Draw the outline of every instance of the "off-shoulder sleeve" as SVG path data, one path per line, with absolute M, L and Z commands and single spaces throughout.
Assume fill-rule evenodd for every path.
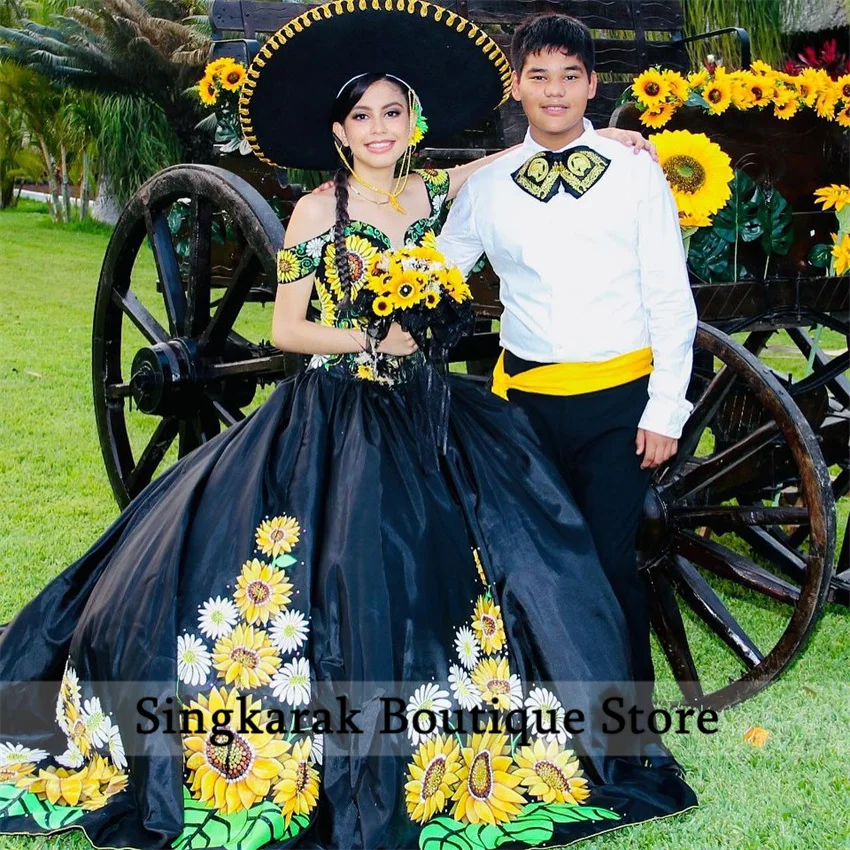
M 326 240 L 325 234 L 290 247 L 279 249 L 277 256 L 277 276 L 279 284 L 290 283 L 301 279 L 315 272 L 318 266 Z
M 447 199 L 450 179 L 448 170 L 443 169 L 418 169 L 414 172 L 419 174 L 425 184 L 431 206 L 432 216 L 439 215 L 442 211 Z

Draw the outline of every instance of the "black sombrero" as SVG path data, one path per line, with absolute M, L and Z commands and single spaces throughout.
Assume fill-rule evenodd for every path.
M 311 9 L 289 22 L 267 40 L 251 64 L 240 96 L 239 112 L 243 133 L 257 156 L 270 165 L 310 169 L 334 169 L 338 163 L 329 125 L 330 108 L 343 85 L 353 77 L 370 72 L 389 73 L 408 83 L 418 95 L 428 126 L 428 145 L 445 143 L 455 132 L 476 127 L 507 98 L 510 88 L 510 65 L 504 53 L 488 35 L 470 21 L 442 7 L 422 0 L 338 0 Z

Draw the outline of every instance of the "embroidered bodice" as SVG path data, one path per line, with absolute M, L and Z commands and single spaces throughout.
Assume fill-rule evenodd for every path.
M 323 233 L 311 239 L 280 251 L 278 255 L 278 282 L 284 284 L 297 280 L 315 272 L 315 292 L 320 308 L 318 323 L 331 327 L 360 329 L 366 326 L 369 319 L 345 304 L 345 296 L 336 265 L 336 251 L 333 226 Z M 391 385 L 402 380 L 423 362 L 421 351 L 407 358 L 381 354 L 381 377 L 375 374 L 367 352 L 335 355 L 313 355 L 309 368 L 325 368 L 347 377 L 377 381 Z M 386 233 L 366 222 L 352 219 L 345 231 L 345 241 L 352 284 L 351 299 L 355 297 L 366 281 L 368 267 L 379 254 L 394 247 Z M 449 186 L 449 176 L 446 170 L 423 169 L 414 171 L 422 178 L 427 190 L 430 206 L 430 214 L 414 222 L 406 229 L 404 245 L 420 245 L 426 234 L 440 230 Z

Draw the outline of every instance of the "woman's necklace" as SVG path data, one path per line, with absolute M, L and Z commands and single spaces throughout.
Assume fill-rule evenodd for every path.
M 383 200 L 376 200 L 365 195 L 365 194 L 358 190 L 356 186 L 352 183 L 350 183 L 349 186 L 356 194 L 368 202 L 378 205 L 385 205 L 391 202 L 389 197 Z

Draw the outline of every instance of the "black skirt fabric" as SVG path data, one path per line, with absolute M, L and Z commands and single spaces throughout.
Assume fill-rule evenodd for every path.
M 643 766 L 639 737 L 611 734 L 603 725 L 602 702 L 614 697 L 629 707 L 631 670 L 623 614 L 599 564 L 588 529 L 553 467 L 542 456 L 524 414 L 469 381 L 452 378 L 448 446 L 437 467 L 426 472 L 409 394 L 317 369 L 283 382 L 261 408 L 168 470 L 140 495 L 93 546 L 21 611 L 0 637 L 0 833 L 47 834 L 80 827 L 96 847 L 254 850 L 289 847 L 482 850 L 561 845 L 603 831 L 685 810 L 697 804 L 691 788 L 674 773 Z M 293 726 L 293 710 L 303 709 L 300 729 Z

